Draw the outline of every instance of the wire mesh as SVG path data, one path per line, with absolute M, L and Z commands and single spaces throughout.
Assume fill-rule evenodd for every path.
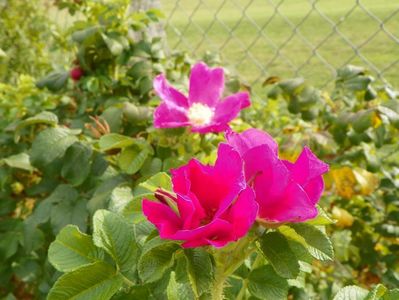
M 258 84 L 271 75 L 283 77 L 301 76 L 322 87 L 333 81 L 336 69 L 347 64 L 354 64 L 365 66 L 381 83 L 399 86 L 399 0 L 339 0 L 335 1 L 321 0 L 162 0 L 162 6 L 166 14 L 165 28 L 170 49 L 175 50 L 185 50 L 197 57 L 201 57 L 207 51 L 219 53 L 226 62 L 251 84 Z

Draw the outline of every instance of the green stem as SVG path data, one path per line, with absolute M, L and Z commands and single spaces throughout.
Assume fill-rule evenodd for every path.
M 218 265 L 220 266 L 217 266 L 215 274 L 215 279 L 212 291 L 212 300 L 223 300 L 224 298 L 223 290 L 224 290 L 225 281 L 227 277 L 224 272 L 224 266 L 222 265 Z
M 237 296 L 236 300 L 241 300 L 246 299 L 246 293 L 247 285 L 247 281 L 245 278 L 242 282 L 242 286 L 240 290 L 238 295 Z
M 121 275 L 124 282 L 127 286 L 131 287 L 135 285 L 133 282 L 126 277 L 124 276 L 120 273 L 120 275 Z

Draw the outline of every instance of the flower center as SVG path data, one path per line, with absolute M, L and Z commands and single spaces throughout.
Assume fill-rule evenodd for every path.
M 200 103 L 193 103 L 195 104 L 191 105 L 188 111 L 187 115 L 191 124 L 197 126 L 202 126 L 207 125 L 211 122 L 214 115 L 214 109 L 204 104 Z

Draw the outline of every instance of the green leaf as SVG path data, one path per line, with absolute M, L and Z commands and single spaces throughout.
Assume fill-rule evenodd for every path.
M 156 157 L 152 158 L 148 158 L 145 162 L 140 170 L 140 174 L 146 177 L 154 175 L 158 173 L 162 170 L 162 160 Z
M 9 167 L 22 169 L 28 171 L 33 171 L 34 169 L 30 162 L 29 157 L 29 155 L 25 153 L 21 153 L 19 154 L 13 155 L 3 159 L 2 161 L 7 165 L 9 166 Z
M 381 284 L 378 284 L 370 291 L 365 299 L 366 300 L 379 300 L 384 295 L 387 290 L 387 289 L 385 286 Z
M 99 143 L 100 150 L 105 151 L 113 149 L 118 149 L 127 147 L 132 145 L 136 142 L 133 138 L 126 136 L 114 133 L 109 133 L 111 134 L 104 135 L 100 138 Z
M 128 174 L 133 174 L 139 171 L 142 166 L 150 153 L 150 150 L 146 147 L 143 149 L 141 149 L 137 146 L 135 145 L 124 149 L 123 150 L 118 159 L 118 165 L 120 166 L 121 170 L 127 173 Z
M 68 129 L 60 128 L 49 128 L 39 133 L 33 143 L 30 152 L 30 160 L 33 166 L 42 167 L 63 156 L 68 147 L 78 140 L 77 139 L 76 136 L 72 135 Z
M 123 283 L 123 279 L 121 275 L 117 273 L 115 269 L 109 265 L 103 262 L 98 262 L 85 266 L 63 275 L 58 279 L 50 291 L 47 298 L 49 300 L 63 300 L 67 299 L 82 300 L 90 300 L 94 299 L 99 300 L 108 300 L 119 290 Z
M 112 193 L 113 190 L 118 186 L 122 184 L 125 180 L 123 177 L 118 175 L 110 178 L 101 183 L 96 189 L 93 196 L 92 197 L 87 204 L 87 206 L 88 210 L 92 213 L 99 209 L 106 208 L 109 200 L 110 200 Z
M 197 295 L 199 296 L 211 290 L 213 282 L 214 276 L 214 266 L 212 258 L 210 254 L 201 248 L 197 248 L 193 249 L 185 249 L 184 252 L 187 259 L 187 268 L 189 275 L 191 279 L 192 286 L 196 292 Z
M 157 189 L 161 188 L 167 191 L 172 191 L 172 185 L 170 176 L 166 173 L 165 172 L 161 172 L 151 177 L 144 182 L 140 183 L 138 189 L 135 189 L 135 195 L 140 194 L 153 194 Z
M 175 272 L 171 272 L 170 279 L 167 288 L 167 294 L 168 300 L 191 300 L 199 299 L 199 297 L 196 297 L 194 293 L 189 279 L 187 274 L 186 265 L 180 265 L 178 264 Z M 180 261 L 181 261 L 185 258 L 181 258 Z
M 60 90 L 64 87 L 65 87 L 69 78 L 69 71 L 54 71 L 47 75 L 36 83 L 36 86 L 41 89 L 46 87 L 49 91 L 56 92 Z
M 341 231 L 337 231 L 333 232 L 331 239 L 334 246 L 335 254 L 336 258 L 341 262 L 349 261 L 350 257 L 350 247 L 352 239 L 352 232 L 349 230 L 343 230 Z
M 395 300 L 399 299 L 399 289 L 395 289 L 388 291 L 383 297 L 382 299 L 385 300 Z
M 116 214 L 105 210 L 99 210 L 94 214 L 93 221 L 93 240 L 95 245 L 105 250 L 114 259 L 122 273 L 127 274 L 134 271 L 136 265 L 138 248 L 135 242 L 132 228 L 129 225 L 123 218 Z
M 269 300 L 287 300 L 288 291 L 289 287 L 287 281 L 276 274 L 273 269 L 270 265 L 266 265 L 253 270 L 248 277 L 248 289 L 251 294 L 256 297 L 260 299 Z
M 121 128 L 122 124 L 122 120 L 123 114 L 122 109 L 118 107 L 109 107 L 101 114 L 101 118 L 102 118 L 106 121 L 110 128 L 111 132 L 119 132 Z
M 259 240 L 259 248 L 261 252 L 273 267 L 279 276 L 286 278 L 296 278 L 299 273 L 299 264 L 295 255 L 292 251 L 289 245 L 287 240 L 284 235 L 278 232 L 270 232 L 263 236 Z
M 122 213 L 125 207 L 132 201 L 133 197 L 132 189 L 131 188 L 126 186 L 121 186 L 123 187 L 116 187 L 112 192 L 110 197 L 109 210 L 110 210 L 115 213 Z
M 124 48 L 122 44 L 115 38 L 108 36 L 105 34 L 101 34 L 101 36 L 103 39 L 108 48 L 113 55 L 117 56 L 121 54 Z
M 71 195 L 68 201 L 63 201 L 55 205 L 51 209 L 51 223 L 53 231 L 56 234 L 65 226 L 69 224 L 73 224 L 78 226 L 81 230 L 85 231 L 87 226 L 87 221 L 88 213 L 86 207 L 86 202 L 81 199 L 77 193 L 74 199 Z
M 298 234 L 305 240 L 308 247 L 309 252 L 317 259 L 322 260 L 332 260 L 334 256 L 334 253 L 332 244 L 328 237 L 321 231 L 315 227 L 311 225 L 303 223 L 298 223 L 296 224 L 292 224 L 290 225 L 296 232 Z
M 316 225 L 327 225 L 335 223 L 335 222 L 321 207 L 317 206 L 318 212 L 318 213 L 317 217 L 306 222 L 307 224 Z
M 143 247 L 142 254 L 139 260 L 138 265 L 138 269 L 139 275 L 144 282 L 153 282 L 161 278 L 167 269 L 168 270 L 173 265 L 174 259 L 174 255 L 175 251 L 179 249 L 179 245 L 174 242 L 160 239 L 161 238 L 156 237 L 147 242 Z
M 93 27 L 89 27 L 82 30 L 76 31 L 72 34 L 72 38 L 74 42 L 80 43 L 84 42 L 86 39 L 92 36 L 98 32 L 99 28 L 99 26 L 91 26 Z
M 48 258 L 50 263 L 58 270 L 62 272 L 69 272 L 85 265 L 94 263 L 103 259 L 103 254 L 102 250 L 96 247 L 93 242 L 91 237 L 79 231 L 78 227 L 73 225 L 68 225 L 60 231 L 60 232 L 57 236 L 55 241 L 51 243 L 48 252 Z
M 61 174 L 68 182 L 74 186 L 77 186 L 83 183 L 89 174 L 91 169 L 90 161 L 92 153 L 92 149 L 80 143 L 76 142 L 67 149 L 63 160 L 63 164 Z
M 335 297 L 334 296 L 333 300 L 363 300 L 367 297 L 368 291 L 364 289 L 357 286 L 348 286 L 339 290 Z
M 19 132 L 25 127 L 30 126 L 36 124 L 46 124 L 52 126 L 56 126 L 58 123 L 58 117 L 54 113 L 46 111 L 44 111 L 32 117 L 30 117 L 24 120 L 19 122 L 15 129 L 15 139 L 14 137 L 15 142 L 18 142 L 20 137 Z
M 152 116 L 153 111 L 150 107 L 144 106 L 138 106 L 132 103 L 126 102 L 125 101 L 123 108 L 123 114 L 127 121 L 133 124 L 142 123 L 150 120 Z

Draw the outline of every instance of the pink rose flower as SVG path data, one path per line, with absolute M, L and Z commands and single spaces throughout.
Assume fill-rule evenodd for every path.
M 215 166 L 204 165 L 193 159 L 186 165 L 172 171 L 172 180 L 175 196 L 162 191 L 156 194 L 160 202 L 151 201 L 146 199 L 143 200 L 143 212 L 147 219 L 157 227 L 161 238 L 184 241 L 182 246 L 188 248 L 209 245 L 221 247 L 231 241 L 235 241 L 244 236 L 254 223 L 258 209 L 253 190 L 247 186 L 243 172 L 243 163 L 238 152 L 226 144 L 220 144 L 218 151 L 218 156 Z M 162 200 L 165 196 L 170 199 Z
M 322 174 L 327 172 L 329 168 L 327 164 L 321 161 L 313 154 L 309 148 L 305 147 L 295 163 L 292 163 L 278 158 L 278 146 L 271 136 L 265 132 L 255 129 L 249 129 L 240 134 L 231 131 L 227 132 L 226 137 L 229 144 L 239 152 L 244 161 L 245 167 L 245 175 L 249 185 L 253 187 L 259 207 L 258 218 L 266 222 L 301 222 L 316 217 L 318 212 L 316 206 L 320 198 L 324 188 L 324 183 Z
M 201 133 L 216 132 L 220 132 L 228 129 L 228 123 L 238 115 L 240 111 L 250 105 L 249 94 L 246 92 L 242 92 L 231 95 L 222 100 L 221 98 L 224 88 L 224 73 L 222 68 L 217 68 L 211 69 L 205 64 L 199 61 L 191 70 L 189 86 L 189 95 L 187 97 L 169 85 L 163 74 L 159 75 L 155 78 L 153 83 L 155 91 L 162 100 L 162 102 L 157 108 L 154 113 L 154 126 L 157 128 L 169 128 L 190 126 L 192 131 Z

